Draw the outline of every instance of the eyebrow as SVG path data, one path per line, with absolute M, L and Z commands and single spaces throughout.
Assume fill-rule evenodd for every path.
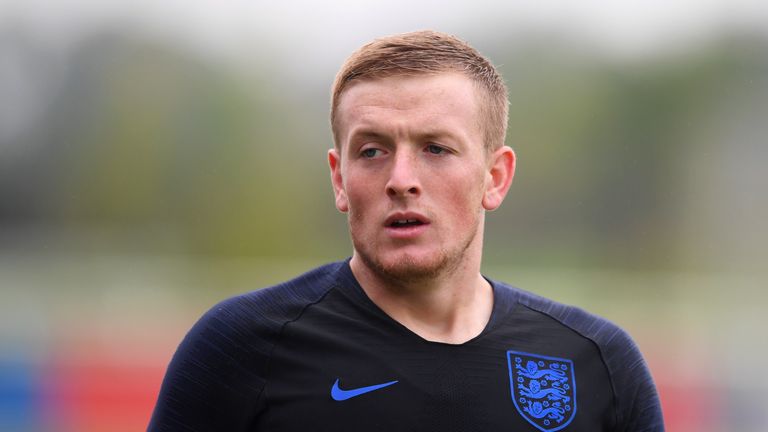
M 369 128 L 361 128 L 353 132 L 350 136 L 350 141 L 354 141 L 362 139 L 384 140 L 389 141 L 391 140 L 388 134 L 379 132 L 375 129 Z M 445 139 L 458 140 L 457 135 L 449 131 L 429 130 L 418 134 L 417 138 L 422 141 L 438 140 L 439 141 Z
M 439 141 L 445 139 L 453 139 L 453 140 L 457 139 L 456 135 L 450 132 L 446 131 L 429 131 L 418 135 L 423 140 L 437 140 Z
M 350 135 L 351 139 L 377 139 L 386 138 L 386 135 L 376 131 L 372 129 L 357 129 Z

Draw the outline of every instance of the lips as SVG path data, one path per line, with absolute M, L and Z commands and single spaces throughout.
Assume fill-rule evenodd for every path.
M 389 216 L 385 221 L 384 226 L 390 228 L 406 228 L 416 226 L 424 225 L 429 223 L 429 219 L 418 213 L 409 212 L 405 213 L 396 213 Z
M 389 216 L 384 223 L 385 230 L 390 238 L 400 240 L 413 240 L 419 237 L 426 232 L 430 224 L 430 220 L 425 216 L 421 214 L 413 212 L 405 212 L 403 213 L 396 213 Z
M 393 222 L 389 225 L 390 227 L 397 228 L 417 225 L 421 225 L 423 223 L 422 222 L 416 219 L 404 219 L 402 220 L 397 220 Z

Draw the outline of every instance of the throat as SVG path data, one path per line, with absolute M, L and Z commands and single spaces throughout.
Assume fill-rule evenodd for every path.
M 407 286 L 394 286 L 363 274 L 355 274 L 367 297 L 387 315 L 413 333 L 426 341 L 458 345 L 469 341 L 480 335 L 486 327 L 490 319 L 494 302 L 492 286 L 479 274 L 464 283 L 451 278 L 447 284 L 443 283 L 431 284 L 427 281 Z
M 483 286 L 474 292 L 468 302 L 456 302 L 449 299 L 442 302 L 431 302 L 424 304 L 409 304 L 409 307 L 392 310 L 390 316 L 414 333 L 426 341 L 458 345 L 465 343 L 477 337 L 485 330 L 491 317 L 493 306 L 493 297 L 492 288 L 484 279 Z

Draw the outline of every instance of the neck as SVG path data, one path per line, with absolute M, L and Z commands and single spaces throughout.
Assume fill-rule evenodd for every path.
M 477 336 L 482 332 L 490 318 L 493 305 L 493 295 L 491 286 L 480 274 L 480 251 L 470 255 L 455 268 L 431 278 L 414 281 L 398 281 L 385 278 L 379 275 L 367 266 L 359 256 L 354 255 L 350 264 L 353 273 L 370 299 L 390 317 L 421 337 L 430 341 L 457 344 L 463 343 Z

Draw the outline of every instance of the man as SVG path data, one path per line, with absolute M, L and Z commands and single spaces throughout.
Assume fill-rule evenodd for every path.
M 226 300 L 209 311 L 187 335 L 170 364 L 149 430 L 286 431 L 663 431 L 658 397 L 643 359 L 631 339 L 615 325 L 587 313 L 484 278 L 480 273 L 485 212 L 500 206 L 514 177 L 515 155 L 504 143 L 507 120 L 507 89 L 493 66 L 468 44 L 446 34 L 424 31 L 377 39 L 354 53 L 338 73 L 333 89 L 331 119 L 335 144 L 328 154 L 336 207 L 347 215 L 354 248 L 351 259 L 317 268 L 291 281 Z

